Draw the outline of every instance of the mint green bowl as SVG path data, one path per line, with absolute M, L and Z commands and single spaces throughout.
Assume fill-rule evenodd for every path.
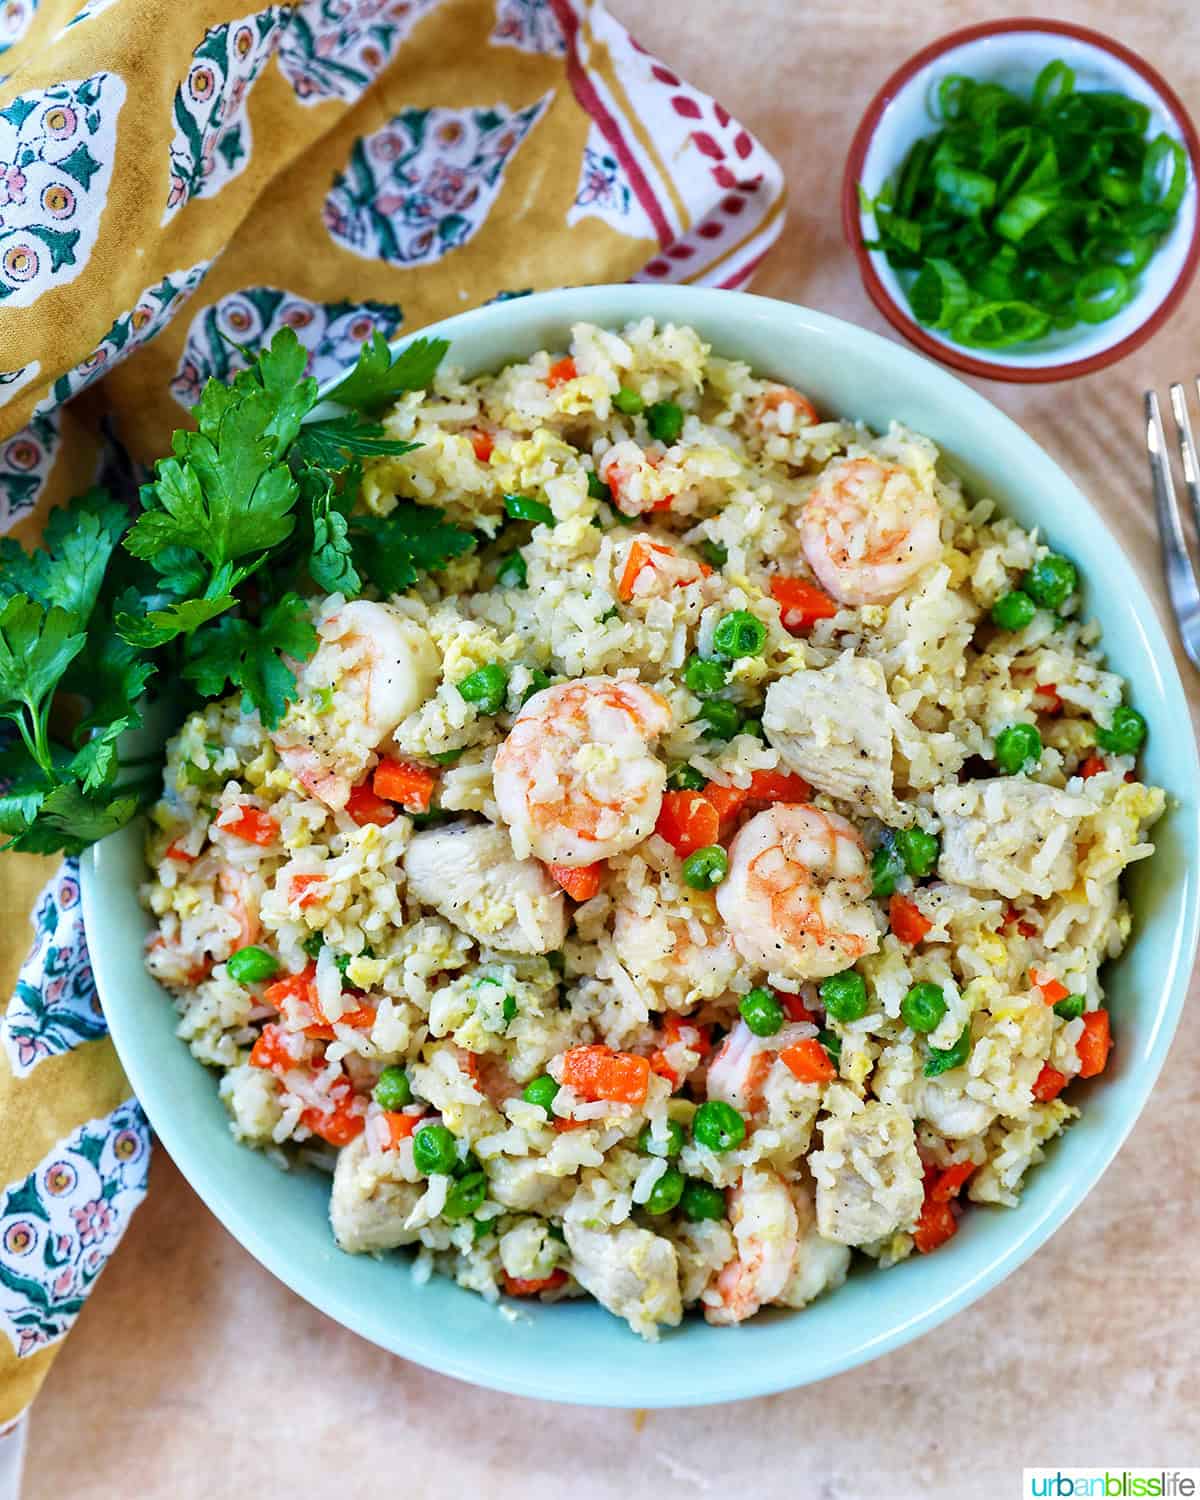
M 1151 728 L 1145 756 L 1146 776 L 1171 792 L 1170 810 L 1156 830 L 1157 855 L 1134 870 L 1128 889 L 1136 917 L 1133 941 L 1106 975 L 1117 1045 L 1105 1077 L 1072 1091 L 1084 1114 L 1032 1172 L 1019 1209 L 973 1208 L 954 1241 L 935 1256 L 913 1258 L 886 1272 L 858 1269 L 844 1288 L 799 1313 L 771 1312 L 736 1330 L 718 1330 L 693 1317 L 649 1346 L 595 1304 L 520 1305 L 515 1320 L 445 1279 L 416 1285 L 401 1254 L 377 1260 L 339 1253 L 327 1225 L 328 1179 L 306 1170 L 282 1174 L 261 1155 L 234 1144 L 213 1078 L 175 1037 L 171 1000 L 143 969 L 141 956 L 148 920 L 139 907 L 140 833 L 131 828 L 101 843 L 83 862 L 83 902 L 91 952 L 105 1012 L 128 1076 L 168 1152 L 210 1209 L 253 1255 L 310 1303 L 373 1342 L 440 1372 L 497 1389 L 562 1401 L 639 1408 L 701 1404 L 762 1395 L 825 1378 L 900 1346 L 976 1300 L 1022 1263 L 1053 1233 L 1096 1183 L 1140 1113 L 1162 1065 L 1182 1008 L 1197 934 L 1197 760 L 1185 696 L 1152 605 L 1098 514 L 1061 469 L 1010 420 L 946 371 L 889 341 L 805 308 L 746 295 L 682 288 L 618 286 L 567 290 L 496 304 L 450 319 L 435 330 L 452 340 L 450 361 L 472 372 L 487 371 L 542 348 L 562 349 L 579 319 L 612 326 L 645 316 L 695 325 L 716 350 L 800 387 L 823 409 L 862 419 L 880 429 L 895 418 L 932 437 L 974 494 L 988 494 L 1026 527 L 1038 526 L 1080 566 L 1087 609 L 1101 619 L 1112 664 L 1127 677 Z

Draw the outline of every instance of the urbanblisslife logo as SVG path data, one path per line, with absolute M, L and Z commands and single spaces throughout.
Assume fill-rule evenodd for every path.
M 1023 1500 L 1082 1500 L 1100 1496 L 1105 1500 L 1176 1500 L 1189 1500 L 1200 1495 L 1200 1469 L 1112 1468 L 1028 1468 L 1023 1470 Z

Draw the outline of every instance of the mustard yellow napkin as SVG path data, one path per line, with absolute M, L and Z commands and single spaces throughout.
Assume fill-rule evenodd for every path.
M 164 452 L 207 377 L 228 377 L 283 324 L 295 328 L 318 379 L 351 362 L 374 329 L 392 336 L 482 302 L 546 287 L 630 279 L 742 287 L 782 228 L 783 194 L 777 165 L 737 120 L 640 48 L 596 0 L 308 0 L 253 8 L 244 0 L 11 0 L 0 16 L 0 274 L 0 528 L 33 545 L 49 508 L 94 481 L 102 455 L 102 427 L 140 464 Z M 0 997 L 12 996 L 0 1025 L 0 1428 L 25 1407 L 145 1190 L 150 1135 L 110 1045 L 92 981 L 79 908 L 77 865 L 8 854 L 3 861 Z M 45 881 L 34 915 L 35 943 L 30 957 L 24 919 Z

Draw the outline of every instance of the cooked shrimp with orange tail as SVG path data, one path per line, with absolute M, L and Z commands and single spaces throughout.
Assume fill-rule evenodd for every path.
M 604 677 L 587 677 L 541 690 L 529 699 L 494 758 L 493 781 L 498 808 L 509 828 L 518 858 L 532 852 L 544 861 L 567 866 L 584 866 L 634 847 L 652 831 L 659 813 L 667 774 L 665 764 L 654 754 L 654 742 L 671 727 L 671 708 L 659 693 L 635 681 Z
M 728 1192 L 729 1218 L 738 1254 L 720 1270 L 702 1296 L 707 1321 L 714 1324 L 729 1324 L 743 1321 L 780 1297 L 789 1281 L 798 1244 L 798 1216 L 786 1183 L 775 1173 L 767 1169 L 747 1168 L 736 1186 Z
M 717 891 L 717 906 L 742 957 L 774 974 L 794 980 L 821 978 L 843 970 L 879 948 L 879 919 L 870 901 L 872 884 L 868 856 L 858 833 L 846 819 L 806 803 L 780 804 L 754 816 L 738 833 L 730 846 L 728 875 Z
M 870 458 L 852 458 L 834 464 L 825 471 L 809 496 L 799 522 L 801 544 L 807 561 L 826 590 L 841 602 L 855 606 L 892 601 L 941 555 L 941 512 L 936 496 L 918 486 L 905 469 Z

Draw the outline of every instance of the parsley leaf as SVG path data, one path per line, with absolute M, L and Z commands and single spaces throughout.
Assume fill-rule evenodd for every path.
M 37 853 L 79 853 L 89 845 L 124 826 L 137 814 L 140 799 L 134 794 L 121 793 L 99 797 L 88 797 L 75 783 L 65 783 L 57 786 L 43 797 L 35 819 L 9 843 L 8 847 L 19 851 Z
M 303 600 L 296 593 L 288 593 L 266 610 L 257 626 L 242 618 L 228 616 L 198 632 L 192 639 L 190 653 L 183 674 L 206 698 L 219 696 L 228 684 L 243 689 L 242 712 L 258 711 L 267 729 L 276 728 L 296 690 L 295 674 L 283 658 L 304 659 L 314 651 L 318 639 Z
M 68 611 L 56 605 L 48 609 L 23 594 L 13 594 L 0 613 L 0 716 L 14 721 L 34 761 L 47 773 L 53 768 L 47 722 L 51 696 L 68 665 L 83 648 L 86 637 L 75 629 L 75 620 Z
M 307 424 L 302 427 L 291 450 L 293 463 L 298 461 L 334 472 L 346 467 L 349 456 L 398 456 L 412 451 L 421 445 L 406 441 L 389 438 L 383 426 L 377 423 L 364 421 L 351 412 L 345 416 Z
M 473 534 L 444 521 L 444 512 L 437 508 L 403 500 L 386 516 L 353 516 L 349 522 L 355 565 L 383 594 L 400 593 L 411 587 L 421 572 L 440 570 L 476 545 Z
M 390 403 L 402 392 L 428 388 L 450 344 L 444 339 L 416 338 L 393 358 L 385 337 L 377 330 L 363 347 L 355 366 L 339 383 L 326 393 L 327 398 L 344 406 L 372 414 Z
M 316 584 L 329 593 L 338 592 L 353 596 L 361 590 L 362 581 L 354 563 L 347 518 L 339 511 L 327 505 L 321 512 L 314 507 L 313 522 L 313 546 L 308 565 L 310 574 Z
M 161 609 L 151 610 L 140 616 L 126 610 L 116 616 L 116 626 L 121 638 L 131 645 L 145 649 L 151 649 L 165 644 L 181 634 L 189 634 L 205 623 L 233 607 L 237 601 L 231 593 L 218 593 L 215 598 L 202 598 L 185 599 Z
M 0 598 L 22 593 L 46 607 L 59 606 L 78 624 L 85 623 L 94 608 L 110 557 L 127 523 L 126 511 L 103 490 L 93 489 L 64 507 L 54 507 L 47 518 L 40 550 L 29 554 L 12 538 L 0 540 Z

